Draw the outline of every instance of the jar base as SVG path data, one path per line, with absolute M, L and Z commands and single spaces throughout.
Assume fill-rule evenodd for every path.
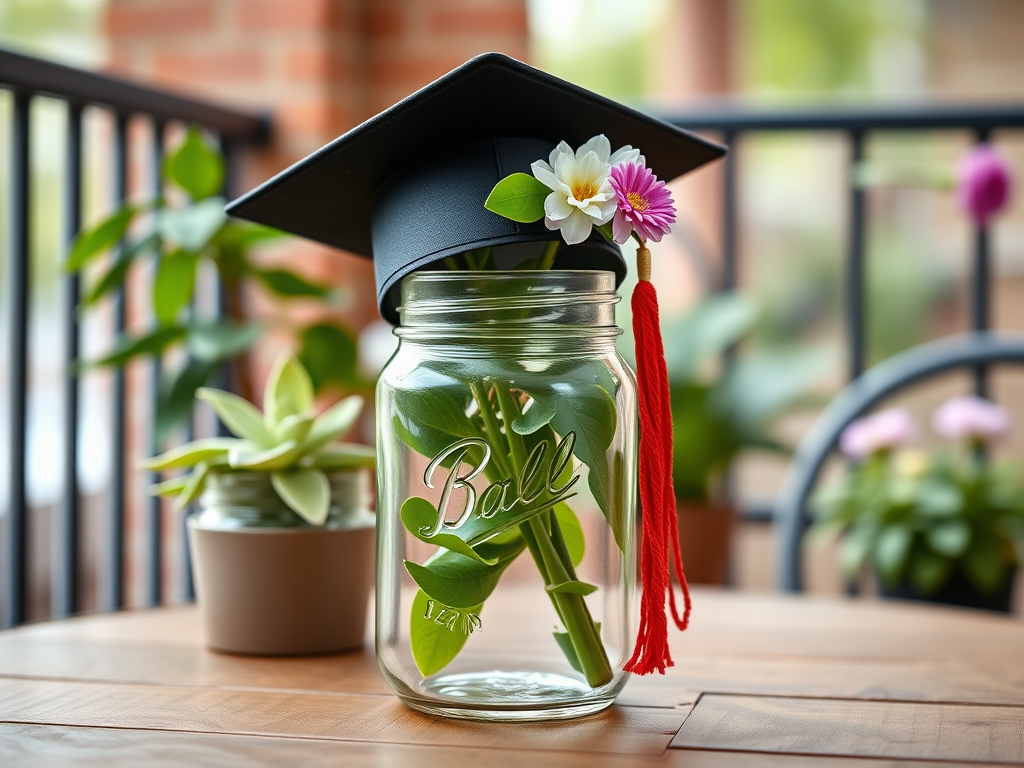
M 437 698 L 422 698 L 415 695 L 399 695 L 406 705 L 424 713 L 466 720 L 526 722 L 571 719 L 596 713 L 608 707 L 614 700 L 617 690 L 597 692 L 581 681 L 557 674 L 524 671 L 520 672 L 479 672 L 444 675 L 425 681 L 421 687 L 423 693 Z

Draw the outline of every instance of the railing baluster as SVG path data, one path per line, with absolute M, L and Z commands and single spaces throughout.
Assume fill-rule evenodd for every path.
M 738 134 L 734 131 L 728 131 L 723 134 L 723 143 L 730 148 L 723 162 L 722 215 L 722 263 L 720 287 L 724 291 L 731 291 L 736 288 L 738 279 L 737 248 L 737 235 L 736 231 L 737 215 L 736 188 L 736 142 Z
M 57 618 L 71 615 L 78 611 L 78 558 L 79 524 L 78 459 L 79 382 L 76 365 L 79 354 L 80 331 L 78 319 L 78 305 L 80 297 L 80 277 L 76 272 L 65 277 L 63 310 L 65 349 L 65 375 L 63 385 L 64 416 L 63 497 L 53 529 L 53 575 L 51 601 L 53 617 Z M 69 103 L 67 115 L 65 174 L 65 236 L 69 250 L 81 225 L 82 201 L 82 106 Z
M 162 551 L 162 498 L 149 495 L 147 505 L 147 520 L 146 543 L 147 561 L 146 565 L 147 581 L 146 601 L 149 606 L 159 606 L 162 600 L 162 568 L 163 564 Z M 165 124 L 153 120 L 152 129 L 151 163 L 152 167 L 152 193 L 154 200 L 161 200 L 163 193 L 163 168 L 165 133 Z M 159 442 L 157 428 L 157 417 L 162 371 L 162 360 L 160 354 L 153 357 L 150 375 L 150 406 L 151 418 L 150 423 L 151 439 L 150 446 L 152 455 L 158 454 L 162 447 Z M 152 471 L 149 475 L 149 483 L 156 483 L 160 481 L 160 473 Z M 160 210 L 158 205 L 154 215 Z
M 974 250 L 972 282 L 972 330 L 976 332 L 987 332 L 990 327 L 990 302 L 991 272 L 989 230 L 987 225 L 976 224 L 974 234 Z M 988 372 L 986 366 L 980 366 L 974 369 L 974 383 L 975 393 L 980 397 L 988 397 Z M 976 130 L 976 140 L 979 144 L 988 142 L 990 135 L 988 127 Z
M 851 151 L 849 171 L 850 196 L 849 201 L 849 220 L 846 291 L 847 335 L 849 347 L 848 373 L 850 381 L 856 378 L 864 371 L 866 354 L 866 308 L 865 219 L 865 192 L 857 182 L 856 174 L 858 167 L 864 158 L 865 136 L 863 131 L 856 130 L 849 133 Z
M 112 373 L 112 451 L 113 461 L 111 477 L 108 540 L 108 552 L 107 609 L 118 610 L 124 606 L 124 556 L 126 427 L 126 381 L 124 368 L 116 368 Z M 117 114 L 115 119 L 112 172 L 115 206 L 120 207 L 127 197 L 127 115 Z M 123 284 L 113 295 L 114 333 L 119 337 L 124 333 L 127 323 L 126 291 Z M 114 258 L 119 259 L 125 257 L 119 251 Z
M 9 232 L 8 292 L 10 361 L 9 404 L 10 424 L 8 460 L 9 490 L 7 517 L 7 533 L 4 543 L 4 590 L 0 615 L 0 626 L 5 628 L 15 626 L 25 621 L 27 604 L 27 530 L 26 469 L 27 423 L 26 419 L 28 356 L 27 349 L 30 256 L 29 241 L 29 203 L 30 95 L 17 92 L 13 94 L 13 111 L 11 129 L 11 156 L 12 170 L 10 188 L 11 202 Z

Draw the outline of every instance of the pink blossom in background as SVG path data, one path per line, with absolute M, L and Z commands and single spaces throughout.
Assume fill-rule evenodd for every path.
M 961 207 L 970 215 L 979 226 L 984 226 L 992 216 L 1004 207 L 1008 202 L 1012 185 L 1012 172 L 1005 159 L 988 144 L 979 144 L 967 152 L 962 158 L 959 165 L 958 196 Z
M 990 440 L 1003 437 L 1009 433 L 1011 424 L 1010 417 L 1006 409 L 991 402 L 975 396 L 963 396 L 949 400 L 937 409 L 933 416 L 933 427 L 937 433 L 951 440 Z
M 916 425 L 909 412 L 903 409 L 890 409 L 853 421 L 841 434 L 839 444 L 842 452 L 851 458 L 863 459 L 879 451 L 893 448 L 903 444 L 912 438 L 916 431 Z
M 645 241 L 659 242 L 670 229 L 670 225 L 676 221 L 676 213 L 671 195 L 664 182 L 657 179 L 651 170 L 645 167 L 642 156 L 640 160 L 613 165 L 608 178 L 616 196 L 617 206 L 613 219 L 613 239 L 619 243 L 625 243 L 634 230 Z

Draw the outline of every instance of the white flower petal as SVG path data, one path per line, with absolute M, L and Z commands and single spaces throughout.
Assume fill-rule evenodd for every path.
M 554 192 L 545 198 L 544 208 L 546 217 L 553 221 L 561 221 L 570 215 L 574 209 L 569 203 L 566 195 L 556 192 Z
M 595 201 L 592 207 L 598 209 L 599 213 L 595 214 L 591 214 L 596 219 L 599 224 L 603 224 L 612 219 L 618 206 L 616 200 L 609 200 L 607 201 Z
M 564 154 L 574 155 L 573 151 L 569 145 L 565 141 L 561 141 L 552 151 L 549 156 L 549 162 L 552 167 L 556 166 L 558 157 Z
M 559 180 L 553 170 L 547 164 L 542 161 L 537 161 L 531 164 L 531 169 L 534 175 L 540 182 L 554 191 L 559 192 L 565 195 L 571 194 L 570 188 Z
M 561 226 L 561 222 L 559 221 L 557 222 L 545 217 L 544 222 L 547 229 L 552 231 L 559 230 Z
M 563 238 L 567 244 L 571 245 L 580 243 L 584 241 L 590 236 L 593 225 L 593 219 L 578 210 L 574 210 L 571 215 L 559 223 L 559 228 Z
M 575 155 L 577 159 L 582 159 L 588 152 L 594 152 L 602 163 L 608 163 L 609 155 L 611 150 L 609 141 L 603 134 L 599 134 L 588 141 L 578 149 Z
M 625 145 L 612 154 L 608 161 L 610 165 L 615 165 L 623 163 L 639 161 L 642 165 L 646 165 L 644 159 L 638 150 L 629 145 Z
M 570 189 L 572 184 L 575 182 L 578 175 L 577 170 L 577 164 L 575 156 L 571 154 L 563 154 L 558 157 L 554 165 L 554 173 L 560 181 L 568 185 Z

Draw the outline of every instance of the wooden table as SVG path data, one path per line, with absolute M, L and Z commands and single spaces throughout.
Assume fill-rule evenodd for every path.
M 994 616 L 904 604 L 695 590 L 694 626 L 672 640 L 677 666 L 667 675 L 632 679 L 613 708 L 583 720 L 538 724 L 478 724 L 432 718 L 407 709 L 391 695 L 369 650 L 333 656 L 271 659 L 225 655 L 205 650 L 197 610 L 192 606 L 87 617 L 20 628 L 0 634 L 0 765 L 96 765 L 483 766 L 845 766 L 871 768 L 917 760 L 1024 764 L 1024 623 Z

